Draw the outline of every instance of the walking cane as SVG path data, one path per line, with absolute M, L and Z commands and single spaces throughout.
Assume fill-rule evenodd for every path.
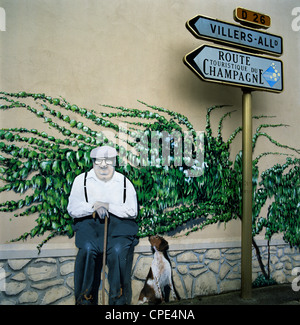
M 102 305 L 105 305 L 105 267 L 106 259 L 107 241 L 107 237 L 108 219 L 108 212 L 106 212 L 104 226 L 104 238 L 103 251 L 102 270 L 101 274 L 102 288 Z M 96 212 L 93 213 L 93 217 L 95 220 L 96 214 Z
M 108 219 L 108 213 L 107 211 L 105 217 L 104 232 L 104 236 L 103 253 L 102 271 L 101 277 L 102 283 L 102 305 L 105 305 L 105 269 L 106 259 L 107 241 L 107 237 Z

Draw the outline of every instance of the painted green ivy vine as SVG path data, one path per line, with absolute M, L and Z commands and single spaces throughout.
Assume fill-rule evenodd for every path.
M 19 241 L 31 237 L 47 234 L 47 238 L 40 243 L 39 248 L 51 238 L 57 235 L 73 236 L 72 219 L 67 212 L 68 199 L 73 181 L 76 176 L 92 167 L 89 153 L 95 146 L 105 144 L 113 145 L 112 139 L 107 138 L 102 130 L 112 130 L 117 135 L 120 130 L 116 119 L 131 126 L 126 131 L 127 135 L 133 137 L 138 130 L 166 132 L 178 131 L 182 134 L 188 129 L 195 138 L 196 131 L 186 116 L 166 109 L 139 102 L 145 106 L 145 110 L 104 105 L 110 112 L 97 112 L 71 104 L 62 98 L 53 98 L 44 94 L 27 93 L 23 91 L 18 93 L 1 92 L 1 110 L 20 108 L 27 110 L 36 118 L 43 119 L 49 127 L 51 134 L 34 129 L 20 128 L 6 128 L 0 130 L 0 173 L 3 184 L 0 191 L 13 191 L 22 195 L 19 200 L 9 200 L 0 204 L 0 211 L 13 213 L 15 217 L 37 214 L 35 227 L 14 240 Z M 233 112 L 226 112 L 220 120 L 216 136 L 213 136 L 209 117 L 215 109 L 221 109 L 225 106 L 215 106 L 207 109 L 204 143 L 204 174 L 198 177 L 186 177 L 187 166 L 177 167 L 173 165 L 166 167 L 149 166 L 137 168 L 135 162 L 140 158 L 131 151 L 138 144 L 127 139 L 128 151 L 116 144 L 116 149 L 123 152 L 131 163 L 125 166 L 119 166 L 118 170 L 126 175 L 136 187 L 140 209 L 138 218 L 140 238 L 151 234 L 169 232 L 191 220 L 201 217 L 203 221 L 190 230 L 195 231 L 211 224 L 230 220 L 241 216 L 242 152 L 238 153 L 234 161 L 230 161 L 230 144 L 242 130 L 239 126 L 225 142 L 222 136 L 223 120 Z M 271 154 L 284 155 L 277 152 L 266 152 L 253 159 L 253 237 L 265 230 L 266 239 L 270 240 L 275 233 L 283 233 L 285 241 L 295 247 L 300 247 L 300 160 L 291 154 L 283 165 L 276 164 L 259 175 L 258 162 L 263 157 Z M 260 124 L 253 136 L 253 152 L 259 137 L 265 137 L 276 147 L 284 148 L 299 156 L 300 150 L 283 145 L 276 141 L 262 129 L 284 127 L 284 124 Z M 261 211 L 268 198 L 272 199 L 266 215 L 262 216 Z M 174 139 L 171 139 L 171 154 L 174 153 Z M 267 116 L 256 116 L 254 119 L 271 118 Z M 53 135 L 52 129 L 60 133 L 59 137 Z M 68 114 L 79 118 L 71 118 Z

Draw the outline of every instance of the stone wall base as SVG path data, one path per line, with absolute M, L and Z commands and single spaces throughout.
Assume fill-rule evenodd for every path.
M 23 304 L 44 305 L 54 304 L 63 305 L 74 305 L 74 270 L 75 256 L 66 256 L 62 257 L 49 257 L 14 259 L 5 259 L 0 261 L 0 305 L 19 305 Z M 169 255 L 171 262 L 174 282 L 177 290 L 182 299 L 190 298 L 201 295 L 217 294 L 228 291 L 239 290 L 241 285 L 241 269 L 240 265 L 241 253 L 240 247 L 179 250 L 170 250 Z M 291 273 L 293 268 L 300 266 L 300 256 L 298 250 L 292 249 L 285 245 L 271 246 L 270 270 L 272 278 L 279 283 L 291 283 L 294 277 Z M 132 283 L 133 295 L 132 304 L 136 304 L 140 292 L 143 286 L 153 258 L 152 252 L 135 252 L 132 275 Z M 261 272 L 260 268 L 253 250 L 253 281 Z M 261 247 L 263 263 L 267 265 L 267 247 Z M 101 291 L 98 298 L 101 304 Z M 106 280 L 106 288 L 108 291 L 108 284 Z

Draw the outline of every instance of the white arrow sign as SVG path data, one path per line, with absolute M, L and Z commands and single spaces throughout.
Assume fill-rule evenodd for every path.
M 201 46 L 184 57 L 184 62 L 188 67 L 205 81 L 221 83 L 230 85 L 274 92 L 281 92 L 283 89 L 283 70 L 282 61 L 276 59 L 263 57 L 263 56 L 254 55 L 239 51 L 216 47 L 214 46 L 203 45 Z
M 238 25 L 225 22 L 204 16 L 198 15 L 187 22 L 186 26 L 196 37 L 223 43 L 237 47 L 242 47 L 257 52 L 266 53 L 272 55 L 279 56 L 283 53 L 282 37 L 275 35 L 255 30 L 251 28 L 243 27 Z

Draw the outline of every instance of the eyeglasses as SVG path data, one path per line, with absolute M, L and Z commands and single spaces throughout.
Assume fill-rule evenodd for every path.
M 114 159 L 112 158 L 106 158 L 102 159 L 98 159 L 94 160 L 94 163 L 97 165 L 102 165 L 103 161 L 106 165 L 113 165 L 114 163 Z

